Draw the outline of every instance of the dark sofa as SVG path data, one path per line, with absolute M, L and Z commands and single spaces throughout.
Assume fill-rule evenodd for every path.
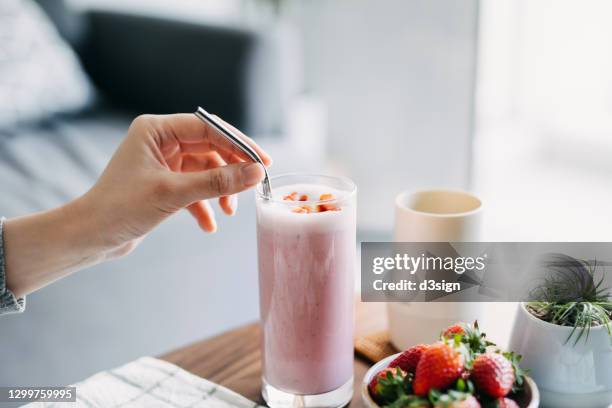
M 100 10 L 77 12 L 70 10 L 62 0 L 37 0 L 56 24 L 60 33 L 72 46 L 78 54 L 87 73 L 98 89 L 101 102 L 116 109 L 133 113 L 161 113 L 193 111 L 195 106 L 202 105 L 248 132 L 270 134 L 282 130 L 282 112 L 279 108 L 280 89 L 276 78 L 278 69 L 273 58 L 262 58 L 260 54 L 268 52 L 270 44 L 265 33 L 243 28 L 173 20 L 150 16 Z M 276 113 L 269 109 L 265 116 L 257 107 L 277 107 Z M 255 92 L 262 87 L 267 92 Z

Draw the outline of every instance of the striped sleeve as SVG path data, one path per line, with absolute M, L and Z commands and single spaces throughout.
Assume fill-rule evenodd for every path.
M 3 226 L 5 219 L 0 217 L 0 315 L 9 313 L 22 312 L 25 308 L 25 297 L 17 299 L 13 294 L 13 293 L 6 288 L 5 263 L 5 258 L 3 234 Z

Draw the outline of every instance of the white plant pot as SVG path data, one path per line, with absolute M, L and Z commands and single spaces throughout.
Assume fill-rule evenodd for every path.
M 612 344 L 605 326 L 591 328 L 588 339 L 582 338 L 574 346 L 574 338 L 566 342 L 571 332 L 572 328 L 552 324 L 539 319 L 528 312 L 524 303 L 521 303 L 516 314 L 509 349 L 523 355 L 522 366 L 529 369 L 529 373 L 540 389 L 542 407 L 563 408 L 567 407 L 596 408 L 607 408 L 612 402 Z

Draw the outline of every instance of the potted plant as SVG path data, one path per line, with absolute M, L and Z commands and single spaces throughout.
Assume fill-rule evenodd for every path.
M 510 342 L 510 348 L 523 355 L 523 364 L 530 368 L 530 374 L 540 388 L 542 405 L 546 407 L 607 407 L 612 401 L 612 302 L 609 289 L 603 285 L 603 277 L 597 280 L 598 268 L 595 262 L 583 261 L 563 255 L 556 255 L 545 264 L 550 272 L 532 292 L 530 297 L 531 301 L 521 303 L 516 316 Z

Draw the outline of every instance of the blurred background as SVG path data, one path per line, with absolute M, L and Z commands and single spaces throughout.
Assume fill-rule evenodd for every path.
M 608 241 L 612 224 L 612 46 L 612 4 L 603 0 L 518 0 L 513 2 L 428 0 L 41 0 L 3 0 L 0 7 L 0 215 L 10 217 L 56 206 L 85 192 L 102 170 L 136 114 L 192 111 L 201 104 L 252 135 L 275 159 L 273 174 L 296 170 L 345 175 L 357 182 L 359 236 L 360 240 L 390 240 L 394 197 L 401 191 L 429 187 L 469 188 L 483 198 L 485 208 L 484 241 Z M 253 195 L 242 193 L 238 216 L 221 220 L 219 231 L 213 236 L 203 234 L 186 214 L 179 214 L 150 235 L 131 256 L 79 273 L 29 296 L 26 313 L 0 319 L 0 385 L 66 384 L 143 355 L 156 355 L 258 318 L 258 303 Z

